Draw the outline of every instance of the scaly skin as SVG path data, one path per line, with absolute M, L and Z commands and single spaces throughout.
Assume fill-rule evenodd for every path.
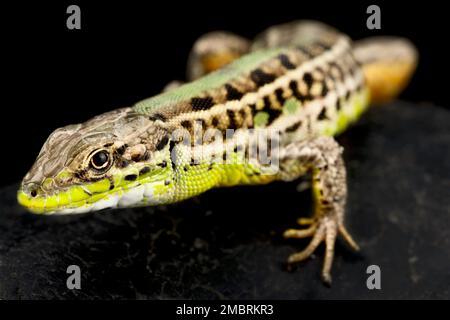
M 288 260 L 292 263 L 306 259 L 323 240 L 326 245 L 325 261 L 322 272 L 323 281 L 330 283 L 335 239 L 339 233 L 354 250 L 359 248 L 344 227 L 344 215 L 347 192 L 345 168 L 342 158 L 342 149 L 332 138 L 358 119 L 370 102 L 385 101 L 395 96 L 405 86 L 416 66 L 417 52 L 407 40 L 390 38 L 370 39 L 353 45 L 349 39 L 332 28 L 316 22 L 304 21 L 273 27 L 258 36 L 253 43 L 229 33 L 212 33 L 204 36 L 196 43 L 189 59 L 189 83 L 181 86 L 173 84 L 164 93 L 140 102 L 131 107 L 105 113 L 82 124 L 64 127 L 55 131 L 44 145 L 33 167 L 25 177 L 18 193 L 18 201 L 32 212 L 45 214 L 60 213 L 79 213 L 109 208 L 166 204 L 184 200 L 214 187 L 268 183 L 275 180 L 293 180 L 311 170 L 315 210 L 313 217 L 300 220 L 308 228 L 287 230 L 283 236 L 297 238 L 312 237 L 311 243 L 304 251 L 291 255 Z M 256 147 L 265 152 L 270 151 L 270 163 L 263 163 L 261 158 L 252 156 Z M 255 128 L 271 145 L 255 144 Z M 234 129 L 232 136 L 227 129 Z

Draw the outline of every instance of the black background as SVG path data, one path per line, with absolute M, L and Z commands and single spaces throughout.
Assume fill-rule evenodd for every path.
M 355 39 L 384 34 L 409 37 L 419 47 L 421 58 L 419 68 L 410 86 L 402 96 L 403 99 L 419 102 L 432 102 L 439 105 L 447 106 L 448 82 L 444 76 L 448 72 L 446 12 L 443 6 L 432 2 L 420 3 L 406 2 L 386 3 L 382 2 L 306 1 L 205 1 L 178 1 L 112 2 L 60 1 L 53 3 L 22 3 L 2 7 L 2 27 L 3 81 L 0 135 L 2 139 L 0 166 L 2 170 L 1 185 L 19 181 L 30 167 L 47 136 L 55 129 L 64 125 L 81 122 L 97 114 L 128 105 L 158 93 L 165 84 L 173 79 L 184 79 L 186 60 L 192 44 L 203 33 L 214 30 L 229 30 L 250 38 L 271 25 L 298 19 L 316 19 L 335 26 Z M 66 7 L 72 3 L 81 6 L 81 30 L 67 30 L 66 25 Z M 381 7 L 381 30 L 366 29 L 367 5 L 376 3 Z

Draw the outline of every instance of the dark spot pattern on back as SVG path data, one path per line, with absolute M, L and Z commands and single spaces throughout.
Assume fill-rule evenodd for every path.
M 211 108 L 215 104 L 213 98 L 209 96 L 205 97 L 195 97 L 191 99 L 191 105 L 193 110 L 196 111 L 207 110 Z
M 186 129 L 190 129 L 191 127 L 192 126 L 190 121 L 186 120 L 182 121 L 180 122 L 182 123 L 180 123 L 182 127 L 184 127 Z
M 314 81 L 313 77 L 312 77 L 311 73 L 307 72 L 305 72 L 303 76 L 303 81 L 304 81 L 308 88 L 309 89 L 310 89 Z
M 324 97 L 328 94 L 328 86 L 326 82 L 327 81 L 323 81 L 322 83 L 322 87 L 321 96 Z
M 243 94 L 243 93 L 230 84 L 225 84 L 226 93 L 226 97 L 227 101 L 234 100 L 238 100 L 242 98 Z
M 143 175 L 149 172 L 150 170 L 150 168 L 146 166 L 147 167 L 143 167 L 139 172 L 140 175 Z
M 137 179 L 137 175 L 135 174 L 130 174 L 125 176 L 125 180 L 129 181 L 133 181 Z
M 304 101 L 308 99 L 308 97 L 303 95 L 299 92 L 298 85 L 298 84 L 295 80 L 291 80 L 289 84 L 289 88 L 291 89 L 292 93 L 299 101 L 303 103 Z
M 277 100 L 282 106 L 285 102 L 285 99 L 283 95 L 283 89 L 281 88 L 277 88 L 275 91 L 275 95 L 277 99 Z
M 285 54 L 280 54 L 278 57 L 278 58 L 280 62 L 283 66 L 284 67 L 289 70 L 295 69 L 296 67 L 290 60 L 288 56 Z
M 231 129 L 237 129 L 238 127 L 238 125 L 236 119 L 235 112 L 232 110 L 228 109 L 227 111 L 227 115 L 229 119 L 229 123 L 228 128 Z
M 267 113 L 269 116 L 268 122 L 267 125 L 269 125 L 275 120 L 279 117 L 282 112 L 282 109 L 276 109 L 272 104 L 270 101 L 270 100 L 269 96 L 266 96 L 263 98 L 264 106 L 262 110 L 262 111 Z
M 263 109 L 266 110 L 270 109 L 271 107 L 271 102 L 269 96 L 264 96 L 263 99 L 264 106 Z
M 261 87 L 265 85 L 273 82 L 276 78 L 276 76 L 272 74 L 267 73 L 260 69 L 256 69 L 250 73 L 250 77 L 251 79 L 255 84 L 257 88 Z
M 319 114 L 317 119 L 320 120 L 324 120 L 328 119 L 327 112 L 326 114 L 327 109 L 324 105 L 320 113 Z
M 217 116 L 214 116 L 211 121 L 211 123 L 213 127 L 217 127 L 219 123 L 219 120 Z
M 169 140 L 169 136 L 167 135 L 166 135 L 157 143 L 156 148 L 156 150 L 160 151 L 161 150 L 166 146 Z
M 293 124 L 294 125 L 289 126 L 284 130 L 287 132 L 293 132 L 295 131 L 301 126 L 302 122 L 303 121 L 299 121 Z
M 336 110 L 339 111 L 340 111 L 341 107 L 341 101 L 339 97 L 336 102 Z

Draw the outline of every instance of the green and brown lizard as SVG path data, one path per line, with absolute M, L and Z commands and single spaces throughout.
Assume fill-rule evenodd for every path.
M 344 226 L 344 217 L 347 194 L 345 166 L 342 157 L 342 149 L 333 138 L 357 120 L 370 103 L 383 102 L 396 96 L 406 85 L 415 69 L 418 56 L 415 48 L 408 40 L 397 38 L 372 38 L 354 43 L 346 36 L 323 24 L 311 21 L 301 21 L 269 28 L 252 42 L 227 32 L 216 32 L 205 35 L 196 42 L 188 61 L 188 77 L 191 82 L 183 85 L 171 84 L 165 92 L 129 107 L 102 114 L 84 123 L 61 128 L 53 132 L 44 145 L 35 163 L 23 180 L 17 200 L 32 212 L 44 214 L 70 214 L 113 208 L 167 204 L 187 199 L 215 187 L 268 183 L 275 180 L 292 180 L 311 172 L 315 208 L 313 217 L 298 219 L 305 229 L 289 229 L 283 234 L 287 238 L 313 237 L 306 249 L 289 257 L 289 264 L 308 258 L 322 241 L 326 247 L 322 276 L 324 282 L 331 283 L 330 273 L 336 237 L 340 234 L 353 249 L 359 248 Z M 270 161 L 261 161 L 261 154 L 265 154 Z

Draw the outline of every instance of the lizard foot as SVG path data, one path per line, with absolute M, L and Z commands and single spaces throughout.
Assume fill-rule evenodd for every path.
M 353 250 L 358 251 L 359 247 L 348 232 L 342 222 L 339 222 L 337 217 L 333 215 L 325 215 L 317 219 L 311 219 L 307 218 L 299 219 L 298 223 L 302 225 L 309 225 L 309 227 L 305 229 L 289 229 L 284 232 L 284 238 L 301 238 L 312 237 L 312 239 L 307 247 L 303 251 L 293 254 L 288 257 L 288 264 L 296 263 L 304 260 L 311 256 L 320 243 L 324 241 L 326 248 L 323 267 L 321 276 L 325 284 L 331 285 L 331 272 L 330 274 L 333 259 L 335 243 L 337 235 L 340 234 Z

